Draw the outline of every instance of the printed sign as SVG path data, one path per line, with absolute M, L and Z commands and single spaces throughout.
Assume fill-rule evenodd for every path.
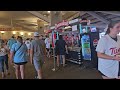
M 93 46 L 96 47 L 98 43 L 98 39 L 94 39 L 96 40 L 93 40 Z
M 57 29 L 64 26 L 68 26 L 69 24 L 69 22 L 64 20 L 63 21 L 57 24 L 55 24 L 55 29 Z

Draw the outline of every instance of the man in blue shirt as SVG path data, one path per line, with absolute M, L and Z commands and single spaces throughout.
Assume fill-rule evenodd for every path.
M 17 42 L 14 37 L 13 35 L 10 40 L 9 40 L 7 44 L 9 48 L 10 49 L 11 49 L 13 44 Z

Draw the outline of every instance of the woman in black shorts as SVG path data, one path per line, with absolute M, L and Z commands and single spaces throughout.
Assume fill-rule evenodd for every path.
M 63 38 L 61 34 L 59 37 L 59 41 L 58 39 L 55 44 L 56 48 L 55 52 L 57 56 L 57 65 L 59 68 L 60 60 L 60 54 L 62 56 L 63 62 L 63 68 L 65 65 L 65 54 L 68 53 L 67 49 L 67 45 L 65 41 L 64 42 Z
M 25 65 L 27 62 L 27 58 L 28 60 L 27 55 L 27 48 L 26 44 L 23 43 L 23 41 L 22 37 L 19 36 L 17 39 L 17 43 L 13 44 L 11 50 L 10 54 L 10 58 L 11 64 L 14 60 L 16 74 L 16 78 L 19 79 L 24 79 L 25 77 Z

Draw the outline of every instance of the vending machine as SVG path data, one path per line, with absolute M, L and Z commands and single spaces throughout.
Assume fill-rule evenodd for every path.
M 86 34 L 84 34 L 81 38 L 82 51 L 83 59 L 86 60 L 91 60 L 91 55 L 90 42 L 90 36 Z
M 84 64 L 86 67 L 97 68 L 97 61 L 98 63 L 97 52 L 95 50 L 98 43 L 99 37 L 99 32 L 96 28 L 95 26 L 89 26 L 85 25 L 87 26 L 83 25 L 80 24 L 80 32 L 81 38 L 82 52 L 82 57 Z

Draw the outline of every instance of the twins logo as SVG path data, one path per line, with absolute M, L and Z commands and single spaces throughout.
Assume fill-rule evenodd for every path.
M 116 47 L 112 47 L 114 48 L 110 48 L 111 52 L 111 55 L 116 55 L 119 51 L 120 53 L 120 47 L 119 49 Z

